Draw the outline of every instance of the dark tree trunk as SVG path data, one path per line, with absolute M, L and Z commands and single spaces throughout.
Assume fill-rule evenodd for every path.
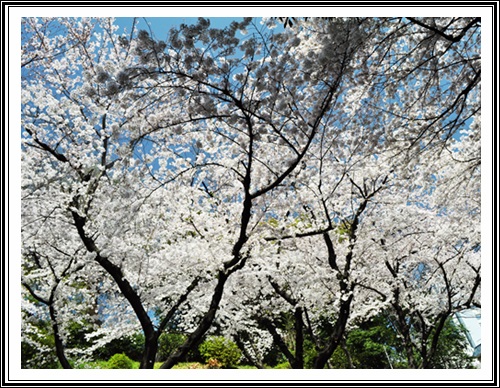
M 59 326 L 56 319 L 56 315 L 53 303 L 49 303 L 49 312 L 52 323 L 53 332 L 54 336 L 56 352 L 57 357 L 61 365 L 65 369 L 74 369 L 71 365 L 65 355 L 64 347 L 64 343 L 61 339 L 59 331 Z
M 259 323 L 265 328 L 267 329 L 272 336 L 275 344 L 280 350 L 286 358 L 290 364 L 293 369 L 296 369 L 296 361 L 295 357 L 290 350 L 281 336 L 276 329 L 272 321 L 267 318 L 260 318 Z
M 190 350 L 194 348 L 201 340 L 204 334 L 208 331 L 211 326 L 223 295 L 224 287 L 228 277 L 228 275 L 220 270 L 217 284 L 214 291 L 209 309 L 203 317 L 195 331 L 189 335 L 187 339 L 176 351 L 171 354 L 165 362 L 161 365 L 160 369 L 170 369 L 185 358 Z
M 416 362 L 414 356 L 414 350 L 411 338 L 410 329 L 407 323 L 406 324 L 407 317 L 399 304 L 394 304 L 393 306 L 395 309 L 399 325 L 400 331 L 403 337 L 403 344 L 405 349 L 408 365 L 409 368 L 413 369 L 417 368 Z M 396 294 L 399 295 L 399 293 Z
M 345 332 L 345 329 L 350 312 L 350 306 L 353 298 L 352 295 L 344 302 L 342 302 L 338 317 L 333 328 L 332 333 L 329 340 L 327 345 L 319 352 L 314 361 L 313 366 L 314 369 L 324 369 L 328 361 L 341 342 Z
M 153 334 L 145 338 L 145 345 L 143 354 L 142 358 L 139 369 L 153 369 L 156 356 L 158 348 L 158 339 L 159 337 L 157 332 L 154 332 Z
M 189 351 L 195 347 L 202 339 L 205 334 L 210 328 L 213 322 L 220 304 L 223 295 L 226 282 L 230 275 L 244 266 L 246 262 L 247 257 L 241 254 L 242 248 L 248 239 L 247 232 L 248 226 L 251 218 L 252 200 L 250 193 L 250 189 L 252 158 L 252 136 L 250 136 L 250 145 L 248 159 L 247 171 L 243 180 L 245 194 L 241 216 L 240 234 L 232 249 L 232 259 L 224 264 L 224 269 L 219 271 L 217 277 L 217 281 L 211 301 L 209 309 L 202 318 L 195 331 L 190 334 L 185 342 L 174 352 L 173 352 L 161 366 L 160 369 L 169 369 L 185 358 Z M 251 123 L 249 119 L 249 130 L 251 133 Z
M 96 253 L 95 261 L 100 264 L 113 279 L 116 283 L 122 294 L 127 300 L 134 311 L 140 323 L 146 340 L 146 344 L 140 366 L 141 369 L 153 368 L 158 346 L 158 334 L 155 330 L 152 322 L 148 314 L 143 305 L 139 295 L 125 277 L 121 269 L 107 258 L 101 255 L 99 250 L 93 238 L 88 236 L 85 231 L 86 218 L 81 216 L 72 210 L 72 214 L 78 233 L 88 252 Z
M 422 357 L 422 368 L 427 369 L 431 367 L 432 361 L 436 353 L 439 341 L 439 338 L 445 326 L 447 320 L 449 316 L 449 314 L 442 313 L 437 319 L 437 324 L 434 330 L 432 341 L 429 350 L 426 346 L 426 352 L 425 357 Z
M 303 332 L 304 326 L 302 314 L 302 308 L 297 307 L 294 314 L 295 322 L 295 330 L 296 334 L 295 339 L 295 363 L 292 367 L 295 369 L 304 369 L 304 351 L 303 347 L 304 343 L 304 336 Z
M 255 366 L 258 369 L 264 369 L 264 366 L 258 361 L 253 358 L 249 353 L 243 342 L 243 341 L 239 336 L 235 338 L 235 341 L 237 345 L 242 352 L 244 356 L 248 361 L 251 365 Z

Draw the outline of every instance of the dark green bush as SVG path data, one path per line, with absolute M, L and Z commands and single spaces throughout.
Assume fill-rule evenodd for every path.
M 159 340 L 157 358 L 159 360 L 166 360 L 171 353 L 176 350 L 179 346 L 183 344 L 186 339 L 185 335 L 177 333 L 164 333 L 160 335 Z
M 67 331 L 66 348 L 71 348 L 84 349 L 88 348 L 91 344 L 86 338 L 86 334 L 92 333 L 93 329 L 92 324 L 86 321 L 82 322 L 72 321 L 68 323 L 66 329 Z
M 141 359 L 144 348 L 144 342 L 145 344 L 144 335 L 140 332 L 138 332 L 133 334 L 119 338 L 113 340 L 108 343 L 94 352 L 94 356 L 96 359 L 100 359 L 104 360 L 108 359 L 112 356 L 117 353 L 123 353 L 133 360 L 138 361 Z
M 312 369 L 314 361 L 317 355 L 317 351 L 316 350 L 313 342 L 305 338 L 303 346 L 304 358 L 304 368 L 308 369 Z
M 201 354 L 207 363 L 210 360 L 217 360 L 221 365 L 221 366 L 226 368 L 235 366 L 239 363 L 242 353 L 236 344 L 232 341 L 221 336 L 213 336 L 215 337 L 210 337 L 199 346 L 200 355 Z
M 107 367 L 110 369 L 132 369 L 133 367 L 133 362 L 129 357 L 122 353 L 117 353 L 110 358 L 107 363 Z

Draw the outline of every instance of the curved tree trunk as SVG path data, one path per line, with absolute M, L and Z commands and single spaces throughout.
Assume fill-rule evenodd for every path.
M 95 260 L 113 279 L 123 295 L 127 300 L 134 311 L 141 325 L 146 340 L 145 348 L 140 366 L 141 369 L 153 368 L 158 346 L 158 335 L 149 316 L 142 303 L 140 297 L 125 277 L 120 267 L 111 262 L 108 258 L 102 256 L 93 238 L 88 236 L 85 230 L 86 218 L 81 216 L 76 211 L 71 211 L 76 229 L 80 237 L 88 252 L 92 252 L 96 255 Z
M 156 356 L 158 349 L 158 342 L 159 336 L 157 332 L 155 332 L 146 337 L 145 338 L 145 345 L 143 354 L 142 358 L 139 369 L 153 369 Z
M 313 369 L 323 369 L 334 352 L 340 344 L 344 335 L 347 322 L 350 312 L 350 306 L 353 298 L 352 294 L 347 300 L 341 304 L 341 307 L 339 312 L 339 316 L 333 328 L 332 334 L 326 347 L 321 350 L 316 357 L 313 364 Z
M 254 359 L 250 354 L 247 349 L 244 343 L 239 336 L 241 333 L 239 332 L 237 338 L 236 336 L 235 341 L 244 356 L 248 361 L 250 363 L 258 369 L 264 369 L 264 367 L 259 361 Z
M 52 327 L 54 336 L 56 352 L 57 357 L 61 365 L 65 369 L 71 369 L 73 368 L 66 357 L 64 349 L 64 344 L 61 338 L 59 330 L 59 326 L 56 319 L 56 313 L 52 302 L 49 305 L 49 312 L 52 323 Z
M 189 351 L 195 347 L 199 343 L 203 336 L 211 326 L 223 295 L 224 287 L 229 275 L 221 271 L 220 270 L 217 284 L 214 291 L 209 309 L 202 319 L 195 331 L 189 335 L 187 339 L 176 351 L 171 354 L 165 362 L 161 365 L 160 369 L 169 369 L 185 358 Z
M 57 321 L 57 315 L 56 310 L 54 306 L 56 292 L 59 282 L 52 288 L 49 298 L 45 299 L 40 296 L 35 292 L 31 286 L 24 282 L 21 284 L 23 284 L 28 291 L 36 300 L 45 305 L 49 307 L 49 316 L 51 321 L 55 344 L 56 355 L 61 365 L 65 369 L 74 369 L 71 365 L 65 355 L 65 347 L 61 337 L 59 329 L 59 325 Z

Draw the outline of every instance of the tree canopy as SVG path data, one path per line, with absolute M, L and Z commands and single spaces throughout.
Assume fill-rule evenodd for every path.
M 222 28 L 212 28 L 209 18 L 173 29 L 161 40 L 135 27 L 121 34 L 113 18 L 23 18 L 22 23 L 22 227 L 23 341 L 55 354 L 63 368 L 71 368 L 74 358 L 91 357 L 109 342 L 139 332 L 145 337 L 139 366 L 151 369 L 157 359 L 160 336 L 165 333 L 183 333 L 183 341 L 162 360 L 164 369 L 180 363 L 206 336 L 216 333 L 232 339 L 255 365 L 261 365 L 271 347 L 277 349 L 293 368 L 332 366 L 332 356 L 344 346 L 359 346 L 360 328 L 386 313 L 401 344 L 398 355 L 409 368 L 433 368 L 440 342 L 454 313 L 481 304 L 481 146 L 481 85 L 480 19 L 475 17 L 411 18 L 333 18 L 288 19 L 284 31 L 274 29 L 278 18 L 244 19 Z M 41 340 L 49 321 L 54 343 Z M 86 344 L 74 344 L 75 329 Z

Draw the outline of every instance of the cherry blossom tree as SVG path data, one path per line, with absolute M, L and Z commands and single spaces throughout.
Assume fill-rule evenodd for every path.
M 45 38 L 42 45 L 49 53 L 52 47 L 58 55 L 44 55 L 41 59 L 25 65 L 23 69 L 23 181 L 24 209 L 27 215 L 23 219 L 23 240 L 30 251 L 37 252 L 48 258 L 42 265 L 50 265 L 51 259 L 44 246 L 52 244 L 58 252 L 86 252 L 80 255 L 86 267 L 89 261 L 102 269 L 90 273 L 89 282 L 101 285 L 103 270 L 113 281 L 108 287 L 118 287 L 121 296 L 128 301 L 145 335 L 146 345 L 141 367 L 152 367 L 157 346 L 157 338 L 175 311 L 199 280 L 195 277 L 175 284 L 176 291 L 185 288 L 179 293 L 164 295 L 163 304 L 167 306 L 159 326 L 155 327 L 148 312 L 149 306 L 141 294 L 147 292 L 149 282 L 159 280 L 157 273 L 148 273 L 149 263 L 155 263 L 156 258 L 149 255 L 161 237 L 152 233 L 154 224 L 147 224 L 136 217 L 142 205 L 155 211 L 157 185 L 148 186 L 144 178 L 150 176 L 147 161 L 148 148 L 146 138 L 147 132 L 157 128 L 158 122 L 152 124 L 140 118 L 153 110 L 150 98 L 155 99 L 145 84 L 132 89 L 127 82 L 134 75 L 129 71 L 122 72 L 136 62 L 129 41 L 123 36 L 117 36 L 111 20 L 62 19 L 40 22 L 31 20 L 24 25 L 27 34 Z M 51 38 L 41 31 L 46 24 L 55 24 L 73 39 L 63 46 L 61 34 Z M 49 231 L 57 231 L 58 239 L 46 241 Z M 168 230 L 162 224 L 157 231 Z M 72 249 L 63 247 L 67 244 L 74 244 Z M 164 210 L 164 217 L 157 222 L 168 220 Z M 75 266 L 81 265 L 75 256 Z M 103 31 L 95 32 L 96 25 Z
M 39 307 L 40 304 L 48 308 L 50 320 L 53 332 L 56 354 L 61 365 L 65 368 L 72 368 L 66 356 L 66 351 L 63 339 L 64 337 L 62 326 L 66 323 L 63 313 L 65 301 L 60 295 L 64 295 L 67 298 L 74 298 L 74 291 L 67 287 L 63 279 L 73 272 L 77 272 L 81 267 L 74 268 L 74 255 L 69 260 L 65 260 L 66 266 L 62 268 L 61 272 L 57 273 L 58 268 L 51 260 L 40 255 L 35 251 L 27 254 L 32 265 L 31 268 L 24 268 L 25 275 L 23 281 L 23 286 L 32 298 L 32 301 L 26 294 L 23 299 L 24 301 L 23 307 L 24 325 L 23 329 L 25 333 L 35 330 L 36 325 L 30 325 L 30 320 L 35 320 L 43 319 L 43 313 Z M 78 319 L 82 319 L 85 315 L 84 311 L 78 311 Z M 57 253 L 67 256 L 66 252 Z M 39 277 L 43 277 L 43 280 L 37 281 Z M 51 282 L 47 281 L 47 277 L 51 278 Z M 46 264 L 41 262 L 46 260 Z M 26 334 L 25 338 L 30 336 Z
M 354 18 L 358 24 L 371 24 L 370 42 L 358 58 L 354 86 L 350 89 L 349 110 L 354 113 L 358 124 L 366 123 L 376 134 L 386 128 L 383 136 L 385 148 L 392 144 L 399 148 L 413 148 L 415 152 L 451 141 L 458 132 L 469 127 L 469 120 L 479 118 L 480 106 L 479 91 L 481 76 L 480 32 L 481 20 L 477 17 L 456 18 L 430 18 Z M 290 18 L 280 18 L 283 23 L 294 31 L 300 39 L 305 37 L 314 41 L 318 50 L 328 51 L 332 41 L 327 32 L 336 28 L 335 18 L 292 18 L 295 25 L 290 24 Z M 271 18 L 268 23 L 274 25 L 277 21 Z
M 410 367 L 428 367 L 436 350 L 439 336 L 447 321 L 455 312 L 480 304 L 481 267 L 479 246 L 480 240 L 473 222 L 464 228 L 463 219 L 457 224 L 457 220 L 442 214 L 436 214 L 436 210 L 405 206 L 399 209 L 400 214 L 393 213 L 390 221 L 393 226 L 384 228 L 386 234 L 376 244 L 372 243 L 365 248 L 364 255 L 372 270 L 359 279 L 360 286 L 371 290 L 384 302 L 388 304 L 396 319 L 398 331 L 406 348 L 406 357 Z M 383 266 L 387 273 L 383 281 L 379 281 L 377 286 L 371 274 L 384 275 Z M 379 219 L 372 225 L 378 229 L 383 220 Z
M 244 328 L 254 327 L 259 330 L 267 330 L 293 368 L 304 368 L 304 342 L 306 338 L 314 343 L 317 353 L 313 366 L 322 369 L 343 339 L 351 317 L 351 311 L 358 285 L 355 269 L 365 270 L 358 262 L 359 227 L 366 217 L 365 213 L 372 211 L 372 203 L 389 181 L 390 171 L 383 172 L 386 167 L 381 159 L 354 163 L 355 167 L 330 159 L 337 167 L 327 166 L 329 157 L 325 156 L 321 163 L 328 173 L 324 175 L 315 173 L 319 180 L 309 179 L 297 191 L 297 197 L 308 198 L 307 205 L 303 203 L 303 212 L 292 217 L 286 215 L 281 219 L 273 218 L 264 224 L 266 228 L 265 244 L 260 244 L 261 252 L 249 261 L 249 273 L 254 279 L 245 289 L 240 286 L 248 275 L 242 273 L 235 281 L 238 285 L 235 300 L 230 304 L 238 315 L 227 319 L 229 326 L 236 325 L 232 330 L 235 336 Z M 358 313 L 377 310 L 384 305 L 367 296 L 367 291 L 363 289 L 366 306 L 358 302 Z M 291 342 L 284 339 L 287 334 L 282 325 L 293 321 L 295 339 Z M 323 336 L 325 322 L 330 326 L 327 336 Z M 251 326 L 244 318 L 245 314 L 255 322 Z M 358 174 L 363 168 L 367 169 L 359 182 Z M 369 180 L 367 171 L 372 170 L 373 179 Z M 322 190 L 329 194 L 322 195 Z
M 465 71 L 471 71 L 475 78 L 458 94 L 465 99 L 460 101 L 461 106 L 459 115 L 464 115 L 461 120 L 455 117 L 450 121 L 446 119 L 447 115 L 455 109 L 455 105 L 460 100 L 453 100 L 455 101 L 449 111 L 443 111 L 439 116 L 435 116 L 431 119 L 421 118 L 422 122 L 429 121 L 431 122 L 425 130 L 440 131 L 443 127 L 448 132 L 441 135 L 434 133 L 429 137 L 423 132 L 418 134 L 418 138 L 423 137 L 430 139 L 428 143 L 420 142 L 415 147 L 415 143 L 407 141 L 404 138 L 398 139 L 394 136 L 398 133 L 405 136 L 413 136 L 411 131 L 416 127 L 409 127 L 407 132 L 403 132 L 399 129 L 392 129 L 398 126 L 403 126 L 414 120 L 409 118 L 406 113 L 402 114 L 396 120 L 395 109 L 390 110 L 393 113 L 384 112 L 384 120 L 379 122 L 376 115 L 367 116 L 358 100 L 366 94 L 373 98 L 375 92 L 379 92 L 388 93 L 388 87 L 385 82 L 382 85 L 378 82 L 373 83 L 369 82 L 361 83 L 358 80 L 345 90 L 354 91 L 354 96 L 347 96 L 349 102 L 348 107 L 343 107 L 345 114 L 344 116 L 339 116 L 338 121 L 343 120 L 344 126 L 343 130 L 347 129 L 350 136 L 354 137 L 357 141 L 350 142 L 343 139 L 341 150 L 335 149 L 339 159 L 354 148 L 359 152 L 363 152 L 366 148 L 366 144 L 369 144 L 370 150 L 380 158 L 383 151 L 385 154 L 392 153 L 389 164 L 391 166 L 390 171 L 387 175 L 382 175 L 380 181 L 386 183 L 388 178 L 393 172 L 395 178 L 398 182 L 396 186 L 401 186 L 405 189 L 406 197 L 401 197 L 399 203 L 391 203 L 391 209 L 399 208 L 401 212 L 407 216 L 407 220 L 417 221 L 411 217 L 412 212 L 411 207 L 407 204 L 408 196 L 416 196 L 418 192 L 425 190 L 432 190 L 435 194 L 433 200 L 441 197 L 441 206 L 445 206 L 449 209 L 452 205 L 454 201 L 450 201 L 451 195 L 450 187 L 446 184 L 442 185 L 441 182 L 436 182 L 434 176 L 438 174 L 443 165 L 442 158 L 446 159 L 446 155 L 443 157 L 436 158 L 434 153 L 436 148 L 440 152 L 444 149 L 447 156 L 453 159 L 461 159 L 461 163 L 455 164 L 454 168 L 460 165 L 457 170 L 461 170 L 461 173 L 457 174 L 447 182 L 455 181 L 455 184 L 459 185 L 461 179 L 467 176 L 471 183 L 467 185 L 469 189 L 474 188 L 470 191 L 466 190 L 467 192 L 464 197 L 469 201 L 475 201 L 474 194 L 478 196 L 480 192 L 478 184 L 479 180 L 477 174 L 479 170 L 480 157 L 477 151 L 477 146 L 471 146 L 470 140 L 479 138 L 478 126 L 475 125 L 470 128 L 474 135 L 470 135 L 467 139 L 462 138 L 458 143 L 451 138 L 460 128 L 465 126 L 465 122 L 473 116 L 475 121 L 479 121 L 478 112 L 478 107 L 477 88 L 480 72 L 476 67 L 479 62 L 479 58 L 474 56 L 470 57 L 469 51 L 467 58 L 464 62 L 469 61 L 468 66 L 471 66 Z M 362 245 L 361 238 L 357 235 L 359 222 L 364 218 L 363 223 L 372 222 L 369 217 L 361 216 L 369 202 L 371 207 L 373 202 L 372 195 L 378 192 L 383 187 L 374 188 L 372 193 L 367 192 L 367 184 L 370 180 L 368 170 L 361 172 L 362 181 L 357 183 L 348 175 L 354 173 L 348 165 L 343 170 L 327 169 L 325 161 L 326 158 L 321 156 L 325 154 L 324 150 L 332 149 L 332 145 L 326 145 L 321 141 L 322 149 L 315 148 L 311 154 L 321 159 L 321 165 L 314 170 L 314 176 L 312 180 L 319 178 L 319 183 L 315 193 L 309 193 L 313 195 L 303 196 L 308 199 L 303 203 L 297 202 L 298 205 L 304 207 L 308 213 L 306 219 L 310 229 L 306 232 L 299 232 L 296 230 L 284 238 L 295 237 L 305 237 L 309 238 L 314 235 L 319 235 L 323 234 L 329 255 L 329 262 L 333 269 L 335 269 L 337 256 L 335 248 L 328 233 L 334 228 L 334 224 L 332 220 L 337 219 L 341 220 L 348 216 L 352 217 L 344 230 L 352 241 L 351 249 L 354 249 L 354 241 L 356 241 L 356 251 Z M 300 285 L 301 290 L 308 289 L 302 293 L 306 295 L 308 291 L 312 293 L 305 285 L 304 278 L 316 279 L 313 274 L 303 275 L 307 271 L 297 269 L 297 262 L 302 260 L 295 256 L 291 271 L 302 275 L 299 280 L 291 281 L 280 287 L 266 272 L 266 276 L 255 285 L 248 286 L 259 290 L 257 294 L 252 294 L 248 296 L 249 300 L 246 302 L 251 306 L 255 306 L 254 310 L 260 311 L 270 311 L 275 320 L 279 321 L 282 317 L 283 311 L 288 311 L 289 316 L 295 316 L 295 331 L 296 339 L 292 342 L 295 349 L 295 354 L 288 348 L 286 343 L 280 335 L 276 323 L 261 314 L 256 316 L 254 312 L 249 311 L 248 314 L 261 323 L 260 328 L 267 328 L 273 337 L 278 347 L 282 349 L 283 354 L 289 359 L 291 365 L 299 368 L 303 366 L 301 347 L 303 342 L 303 335 L 302 331 L 312 333 L 311 328 L 305 329 L 305 325 L 303 316 L 303 295 L 299 293 L 300 297 L 294 296 L 298 291 L 293 292 L 294 286 Z M 476 293 L 480 284 L 480 265 L 477 261 L 479 256 L 477 252 L 478 247 L 477 243 L 478 239 L 476 234 L 473 244 L 468 247 L 470 253 L 471 246 L 477 251 L 472 255 L 476 257 L 471 261 L 459 261 L 458 263 L 450 259 L 449 263 L 454 262 L 449 266 L 456 271 L 463 271 L 468 273 L 469 277 L 462 277 L 451 280 L 451 276 L 447 272 L 443 263 L 447 262 L 446 255 L 438 259 L 436 255 L 432 267 L 439 267 L 439 279 L 445 279 L 446 286 L 438 286 L 436 282 L 430 288 L 435 290 L 439 287 L 447 290 L 449 301 L 448 299 L 447 307 L 438 314 L 434 312 L 435 323 L 429 324 L 427 328 L 422 329 L 422 337 L 418 340 L 424 367 L 431 357 L 426 353 L 432 353 L 436 346 L 439 337 L 439 333 L 442 329 L 446 320 L 450 317 L 453 312 L 471 305 L 472 300 L 476 299 Z M 321 173 L 323 168 L 339 181 L 344 179 L 353 186 L 343 193 L 354 191 L 360 193 L 360 205 L 357 210 L 334 212 L 330 214 L 329 210 L 318 216 L 317 212 L 311 211 L 314 203 L 313 198 L 320 198 L 318 209 L 328 209 L 328 202 L 322 192 L 328 186 L 325 182 L 325 178 Z M 336 315 L 338 326 L 337 325 L 338 332 L 332 337 L 337 338 L 331 342 L 332 349 L 324 349 L 326 355 L 331 353 L 339 343 L 345 331 L 346 323 L 350 312 L 351 300 L 348 298 L 343 309 L 338 310 L 344 313 L 344 318 L 340 313 Z M 302 25 L 303 30 L 298 33 L 298 38 L 308 33 L 308 37 L 314 33 L 311 24 L 317 25 L 326 24 L 325 30 L 321 31 L 323 35 L 323 41 L 318 38 L 314 42 L 323 42 L 325 50 L 330 47 L 326 46 L 333 41 L 328 35 L 328 29 L 335 29 L 331 20 L 320 22 L 313 20 L 308 27 L 306 23 Z M 460 236 L 454 235 L 448 230 L 448 234 L 449 240 L 431 239 L 428 243 L 436 252 L 443 253 L 438 246 L 455 252 L 457 246 L 465 235 Z M 413 107 L 415 103 L 413 99 L 398 92 L 398 98 L 393 98 L 393 108 L 399 105 L 409 112 Z M 413 84 L 413 75 L 409 76 L 411 74 L 418 73 L 423 65 L 419 64 L 414 68 L 407 68 L 406 72 L 401 72 L 402 75 L 387 76 L 389 80 L 400 79 Z M 362 298 L 366 298 L 366 290 L 370 290 L 370 284 L 374 284 L 376 281 L 369 282 L 357 280 L 354 275 L 351 281 L 351 293 L 354 289 L 354 284 L 359 289 L 364 290 Z M 376 290 L 375 294 L 369 297 L 370 302 L 368 306 L 372 311 L 376 311 L 377 301 L 378 297 L 383 296 L 378 303 L 382 306 L 387 302 L 388 298 L 385 294 L 377 295 L 380 291 Z M 443 223 L 451 222 L 442 213 L 439 218 L 434 215 L 442 211 L 436 208 L 434 212 L 430 212 L 427 217 L 432 220 L 434 227 Z M 460 30 L 460 37 L 452 39 L 453 43 L 459 42 L 469 29 L 477 27 L 478 19 L 467 21 L 468 24 Z M 456 286 L 465 290 L 466 297 L 462 302 L 452 301 L 452 295 L 454 296 L 457 291 L 452 290 Z M 419 303 L 426 306 L 426 309 L 436 308 L 437 300 L 428 296 L 428 300 L 420 300 Z M 346 257 L 347 260 L 344 269 L 344 277 L 346 273 L 352 276 L 349 270 L 355 253 L 349 252 Z M 286 261 L 279 255 L 275 253 L 277 260 L 278 273 L 282 277 L 285 271 L 283 264 Z M 421 90 L 428 88 L 429 79 L 438 76 L 437 72 L 429 75 L 430 71 L 427 69 L 420 77 L 426 82 L 426 86 Z M 469 219 L 476 229 L 479 223 L 479 218 L 469 218 L 471 214 L 463 208 L 460 213 Z M 371 55 L 364 58 L 364 66 L 369 64 L 377 70 L 380 63 L 372 62 Z M 428 157 L 430 162 L 429 170 L 422 172 L 421 163 L 422 158 Z M 302 185 L 300 174 L 295 180 L 292 189 L 287 188 L 288 195 L 291 190 L 296 192 L 296 187 Z M 468 151 L 469 157 L 461 156 L 456 152 L 456 147 L 464 149 L 469 145 Z M 360 264 L 355 263 L 361 273 L 370 267 L 365 260 Z M 373 106 L 373 110 L 368 110 L 373 114 L 374 110 L 380 110 L 387 98 L 386 96 L 384 100 L 374 99 L 382 104 Z M 269 309 L 269 301 L 273 294 L 276 298 L 281 299 L 282 303 L 274 304 Z M 372 236 L 367 240 L 369 244 L 373 244 L 373 241 L 377 239 L 376 235 L 380 233 L 373 230 L 369 232 Z M 405 184 L 401 179 L 414 179 L 414 182 L 420 182 L 421 186 Z M 279 218 L 274 218 L 266 225 L 278 227 L 279 223 Z M 428 351 L 426 342 L 431 334 L 435 334 L 433 337 L 433 342 Z M 415 271 L 419 266 L 425 266 L 431 264 L 425 264 L 420 255 L 420 262 L 413 266 Z M 359 72 L 355 72 L 356 76 L 360 77 L 362 72 L 371 73 L 365 68 L 361 67 Z M 342 136 L 337 133 L 329 132 L 330 138 L 338 139 Z M 371 210 L 378 220 L 381 216 L 380 210 Z M 439 101 L 439 103 L 435 102 L 436 106 L 440 104 L 445 107 L 450 106 L 445 101 Z M 296 227 L 302 220 L 300 216 L 298 222 L 289 222 L 288 224 Z M 366 313 L 366 309 L 360 309 L 356 315 L 358 317 Z M 260 300 L 266 300 L 265 304 L 262 307 L 254 302 Z M 422 198 L 417 199 L 419 206 L 426 206 Z M 479 209 L 475 205 L 473 210 L 469 210 L 478 216 Z M 402 219 L 398 219 L 401 224 L 397 226 L 400 230 L 405 224 Z M 382 214 L 390 217 L 392 213 L 385 209 Z M 344 282 L 339 282 L 345 291 L 348 283 Z M 328 191 L 329 195 L 328 198 L 330 201 L 335 190 Z M 290 204 L 283 208 L 289 214 L 290 208 Z M 394 221 L 392 220 L 386 227 L 388 231 Z M 440 73 L 438 77 L 446 77 L 446 73 Z M 377 271 L 376 276 L 385 273 L 382 271 Z M 294 252 L 301 251 L 295 245 Z M 320 245 L 316 244 L 314 250 L 317 251 Z M 346 145 L 355 143 L 351 149 Z M 317 366 L 324 366 L 324 363 L 318 362 Z M 398 253 L 393 252 L 394 258 L 398 257 Z M 427 108 L 433 104 L 425 102 Z M 463 26 L 466 21 L 461 21 L 459 25 Z M 417 96 L 417 101 L 421 101 L 424 99 Z M 347 156 L 343 159 L 352 158 L 352 154 Z M 312 164 L 307 158 L 306 165 Z M 472 45 L 477 44 L 474 37 Z M 397 33 L 398 39 L 404 39 Z M 472 46 L 467 46 L 466 50 L 470 50 Z M 468 97 L 471 102 L 465 104 Z M 337 189 L 338 185 L 329 185 Z M 416 365 L 410 359 L 410 365 Z M 412 283 L 419 283 L 415 278 Z M 416 46 L 420 50 L 420 42 Z M 372 183 L 376 182 L 376 178 L 372 179 Z M 312 224 L 316 224 L 316 228 L 312 228 Z M 455 93 L 448 89 L 449 94 Z M 368 102 L 372 103 L 371 99 L 367 98 Z M 390 276 L 395 276 L 392 270 Z M 383 283 L 382 279 L 378 278 L 379 282 Z M 280 226 L 284 229 L 283 221 Z M 452 257 L 461 257 L 462 254 Z M 406 255 L 404 260 L 409 261 Z M 418 314 L 416 310 L 411 313 Z M 356 108 L 351 110 L 351 105 Z M 357 161 L 352 161 L 354 166 Z M 438 189 L 440 193 L 438 197 L 437 193 Z M 267 293 L 261 291 L 267 289 Z M 430 39 L 426 36 L 424 40 Z M 406 109 L 404 103 L 408 104 Z M 409 28 L 410 24 L 404 27 Z M 450 74 L 450 84 L 451 82 L 451 72 Z M 455 228 L 459 225 L 455 223 Z M 280 250 L 284 248 L 280 245 Z M 327 290 L 322 290 L 324 294 Z M 438 32 L 433 31 L 434 35 Z M 308 181 L 309 183 L 311 179 L 310 176 Z M 290 195 L 285 197 L 289 199 Z M 284 220 L 285 219 L 284 214 L 282 214 Z M 383 238 L 379 241 L 385 241 Z M 240 325 L 249 325 L 245 323 Z M 370 127 L 369 131 L 365 130 Z M 402 55 L 403 61 L 405 57 Z M 376 73 L 372 71 L 372 75 Z M 452 193 L 456 194 L 456 190 Z M 391 268 L 389 264 L 387 268 Z M 464 279 L 464 283 L 460 282 Z M 389 23 L 385 20 L 384 23 Z M 451 22 L 456 24 L 456 21 Z M 464 49 L 461 46 L 460 50 Z M 285 293 L 284 289 L 288 290 Z M 329 357 L 325 356 L 326 360 Z M 429 48 L 427 44 L 425 47 Z M 382 256 L 387 254 L 385 252 Z M 410 276 L 417 276 L 413 274 Z
M 364 32 L 357 24 L 347 21 L 339 23 L 337 32 L 343 32 L 331 48 L 337 60 L 324 62 L 323 68 L 318 68 L 310 61 L 304 61 L 299 51 L 294 49 L 301 41 L 292 35 L 255 35 L 241 42 L 235 37 L 237 31 L 249 28 L 259 29 L 247 19 L 240 23 L 233 22 L 226 30 L 210 29 L 208 21 L 201 19 L 197 25 L 181 26 L 180 31 L 172 31 L 164 53 L 159 53 L 151 48 L 155 42 L 145 33 L 140 34 L 143 46 L 140 55 L 150 62 L 144 71 L 147 77 L 152 73 L 158 75 L 159 85 L 165 87 L 167 82 L 181 95 L 188 96 L 186 111 L 191 121 L 183 125 L 183 132 L 191 133 L 197 164 L 207 166 L 201 174 L 205 180 L 198 179 L 210 197 L 219 199 L 216 212 L 224 208 L 221 196 L 225 191 L 216 175 L 230 176 L 233 183 L 231 197 L 237 199 L 241 214 L 228 218 L 238 222 L 226 228 L 236 236 L 229 258 L 217 275 L 218 282 L 208 311 L 186 342 L 163 366 L 170 367 L 194 345 L 209 328 L 221 301 L 223 289 L 230 275 L 244 266 L 248 259 L 254 256 L 253 248 L 257 242 L 261 222 L 274 212 L 281 212 L 288 185 L 293 185 L 300 169 L 305 168 L 307 156 L 331 120 L 332 108 L 342 91 L 342 80 L 349 74 L 355 53 L 363 43 Z M 204 119 L 205 131 L 200 130 L 200 119 Z M 241 56 L 235 56 L 237 50 L 242 50 Z M 196 46 L 198 41 L 205 46 Z M 274 155 L 281 155 L 278 161 Z M 211 161 L 217 159 L 216 165 Z
M 234 337 L 250 359 L 261 366 L 265 350 L 275 343 L 295 368 L 304 368 L 304 340 L 312 340 L 317 352 L 313 367 L 322 369 L 353 326 L 387 308 L 395 310 L 410 365 L 426 367 L 447 318 L 454 312 L 480 302 L 479 196 L 480 192 L 480 86 L 479 19 L 470 18 L 324 18 L 303 20 L 279 33 L 273 30 L 274 19 L 234 21 L 224 29 L 211 28 L 209 19 L 172 29 L 163 42 L 132 24 L 131 31 L 119 34 L 112 19 L 23 19 L 22 83 L 23 217 L 22 229 L 25 291 L 49 310 L 59 358 L 64 367 L 71 367 L 64 355 L 64 325 L 71 311 L 90 311 L 84 307 L 98 300 L 101 321 L 87 337 L 93 343 L 89 352 L 117 337 L 141 328 L 146 341 L 140 368 L 153 368 L 159 338 L 174 318 L 188 339 L 161 366 L 170 369 L 190 352 L 216 324 Z M 84 303 L 73 298 L 75 276 L 86 283 Z M 293 322 L 294 339 L 285 341 L 283 315 Z M 418 351 L 421 365 L 409 359 Z

